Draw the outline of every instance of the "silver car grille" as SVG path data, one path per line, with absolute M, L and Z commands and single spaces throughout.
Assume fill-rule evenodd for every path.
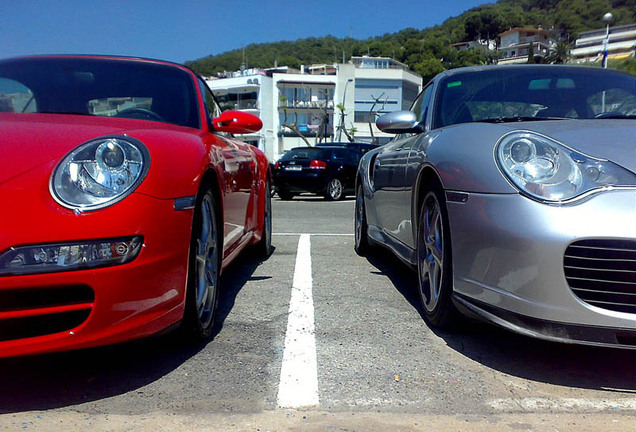
M 618 240 L 596 239 L 580 241 L 571 244 L 566 250 L 564 260 L 564 270 L 567 281 L 573 293 L 581 300 L 591 305 L 610 310 L 636 314 L 636 240 Z

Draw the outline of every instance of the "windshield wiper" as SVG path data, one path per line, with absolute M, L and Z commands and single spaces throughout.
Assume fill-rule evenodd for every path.
M 78 115 L 89 116 L 93 116 L 95 115 L 84 112 L 64 111 L 40 111 L 37 113 L 44 114 L 52 114 L 71 115 Z
M 520 116 L 512 116 L 508 117 L 497 117 L 478 120 L 478 122 L 497 123 L 524 122 L 522 121 L 536 121 L 559 120 L 572 120 L 572 118 L 564 117 L 542 117 Z
M 634 114 L 624 114 L 620 113 L 606 112 L 608 113 L 603 113 L 596 116 L 594 117 L 597 119 L 636 119 L 636 115 Z

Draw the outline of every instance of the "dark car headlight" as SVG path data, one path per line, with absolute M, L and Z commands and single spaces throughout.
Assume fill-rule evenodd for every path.
M 611 162 L 582 154 L 548 137 L 533 132 L 519 131 L 505 135 L 499 142 L 496 149 L 496 160 L 502 172 L 521 192 L 530 197 L 543 202 L 563 202 L 585 195 L 594 191 L 615 187 L 625 187 L 636 186 L 636 175 L 629 171 Z
M 150 158 L 148 150 L 140 141 L 124 136 L 109 136 L 93 140 L 81 145 L 68 154 L 58 165 L 52 175 L 50 185 L 51 194 L 57 202 L 65 207 L 79 211 L 100 209 L 118 202 L 134 191 L 144 178 L 148 171 L 150 164 Z

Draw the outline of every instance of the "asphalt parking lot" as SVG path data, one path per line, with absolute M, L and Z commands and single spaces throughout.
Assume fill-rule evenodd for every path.
M 432 331 L 423 320 L 414 288 L 415 274 L 387 253 L 379 252 L 365 259 L 353 252 L 353 198 L 338 203 L 305 196 L 287 202 L 274 198 L 274 254 L 262 262 L 248 255 L 234 264 L 225 272 L 215 338 L 204 346 L 186 346 L 168 335 L 116 346 L 28 358 L 0 360 L 0 430 L 101 430 L 124 431 L 204 430 L 252 431 L 281 430 L 317 431 L 456 430 L 526 430 L 531 431 L 636 430 L 636 352 L 562 345 L 534 340 L 471 321 L 455 332 Z

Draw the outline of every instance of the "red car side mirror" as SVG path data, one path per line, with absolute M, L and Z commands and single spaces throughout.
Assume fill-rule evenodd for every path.
M 224 132 L 234 134 L 245 134 L 259 131 L 263 125 L 261 120 L 255 115 L 239 111 L 228 110 L 224 112 L 218 117 L 212 119 L 213 126 L 215 131 Z

